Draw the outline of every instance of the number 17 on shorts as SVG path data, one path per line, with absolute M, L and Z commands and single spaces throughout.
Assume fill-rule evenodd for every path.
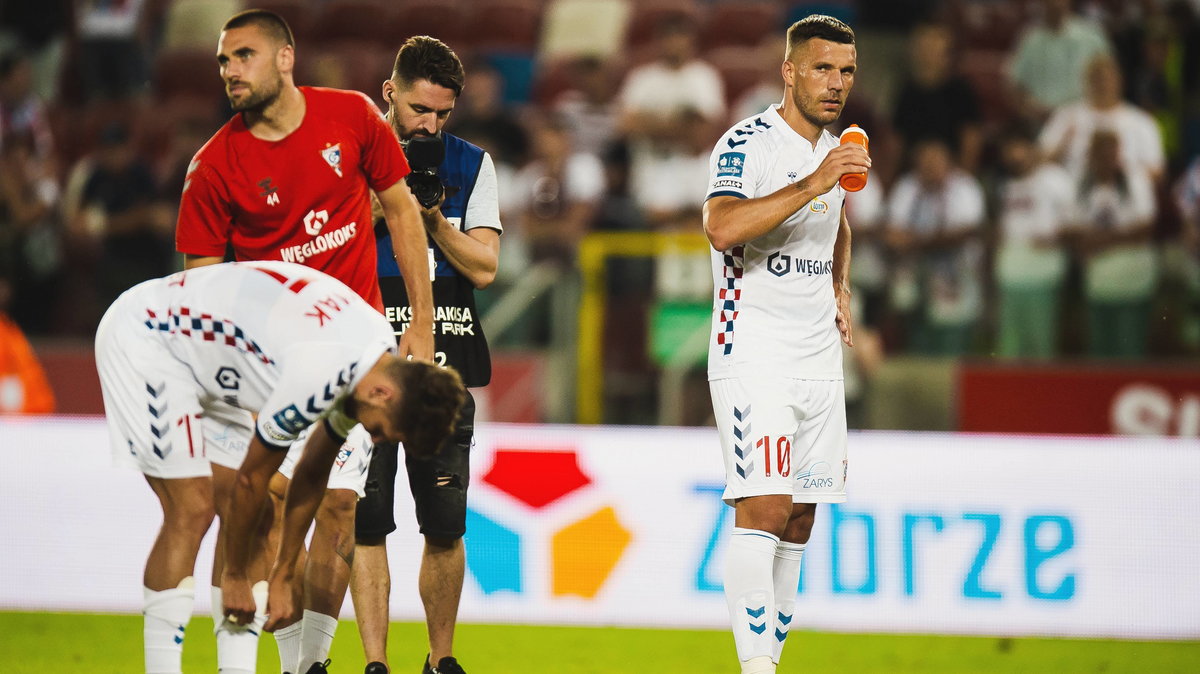
M 740 498 L 774 494 L 791 495 L 794 503 L 845 502 L 847 443 L 843 381 L 790 379 L 779 377 L 724 378 L 709 383 L 726 472 L 726 487 L 723 497 L 729 504 Z

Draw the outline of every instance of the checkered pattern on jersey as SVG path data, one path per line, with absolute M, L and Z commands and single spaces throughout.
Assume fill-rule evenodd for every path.
M 207 313 L 199 313 L 194 315 L 188 306 L 169 307 L 163 316 L 147 308 L 148 318 L 144 323 L 148 328 L 210 342 L 220 342 L 252 355 L 268 365 L 274 363 L 255 342 L 247 337 L 241 328 L 226 319 L 218 319 Z
M 742 279 L 744 268 L 744 246 L 738 245 L 723 253 L 723 284 L 717 293 L 720 306 L 716 319 L 718 323 L 716 334 L 717 345 L 723 345 L 723 355 L 730 355 L 733 349 L 734 323 L 737 317 L 742 289 Z

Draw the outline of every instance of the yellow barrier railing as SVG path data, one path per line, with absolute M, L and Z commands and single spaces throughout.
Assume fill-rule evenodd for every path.
M 709 242 L 703 234 L 696 232 L 596 232 L 585 237 L 579 248 L 579 262 L 582 278 L 582 291 L 579 310 L 576 415 L 578 424 L 600 424 L 603 418 L 604 365 L 603 360 L 603 331 L 606 307 L 606 261 L 612 257 L 652 257 L 664 253 L 692 253 L 710 251 Z

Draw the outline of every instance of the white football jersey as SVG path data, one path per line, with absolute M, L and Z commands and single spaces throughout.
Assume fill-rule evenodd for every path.
M 812 200 L 769 233 L 726 251 L 711 252 L 714 285 L 714 320 L 710 342 L 708 371 L 710 380 L 764 373 L 801 379 L 842 380 L 842 359 L 832 281 L 833 252 L 846 192 L 837 185 L 831 191 Z M 775 105 L 735 125 L 720 139 L 710 158 L 710 179 L 707 198 L 726 195 L 741 198 L 756 198 L 769 195 L 812 174 L 839 140 L 824 130 L 815 147 L 784 122 Z
M 135 286 L 119 302 L 126 312 L 134 309 L 149 338 L 162 340 L 169 352 L 190 369 L 200 390 L 199 402 L 218 400 L 258 414 L 257 433 L 269 446 L 286 447 L 307 427 L 337 406 L 385 352 L 396 352 L 394 332 L 385 318 L 343 283 L 310 267 L 290 263 L 265 261 L 214 265 L 181 272 Z

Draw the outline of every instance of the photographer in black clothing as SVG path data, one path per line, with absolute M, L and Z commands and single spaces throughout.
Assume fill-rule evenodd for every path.
M 435 38 L 420 36 L 409 39 L 398 52 L 392 77 L 382 85 L 390 122 L 401 139 L 414 172 L 407 179 L 420 204 L 429 239 L 435 310 L 435 361 L 458 369 L 468 387 L 486 386 L 491 376 L 490 355 L 476 309 L 474 291 L 491 285 L 498 267 L 500 225 L 496 173 L 491 157 L 483 149 L 442 131 L 463 87 L 464 71 L 455 53 Z M 426 615 L 430 649 L 423 671 L 429 674 L 459 674 L 464 671 L 452 655 L 453 636 L 465 570 L 465 554 L 462 539 L 465 529 L 470 447 L 473 441 L 474 401 L 469 392 L 454 433 L 432 459 L 404 458 L 418 521 L 425 543 L 418 585 Z M 384 538 L 394 530 L 394 491 L 398 454 L 394 448 L 376 447 L 364 498 L 359 503 L 356 522 L 357 544 L 350 585 L 370 674 L 385 673 L 390 579 Z M 399 336 L 407 329 L 410 309 L 403 280 L 393 259 L 386 229 L 377 230 L 380 284 L 388 318 Z

